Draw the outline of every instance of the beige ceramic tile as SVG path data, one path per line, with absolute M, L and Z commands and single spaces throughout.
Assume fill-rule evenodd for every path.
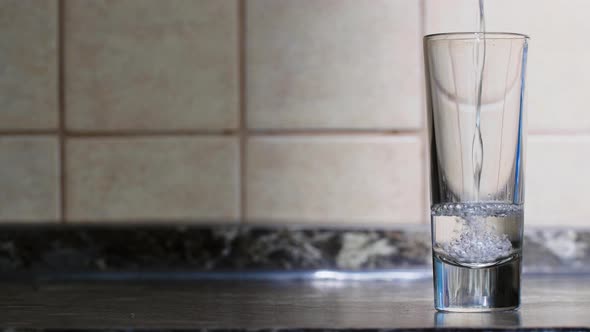
M 419 33 L 419 1 L 391 0 L 360 1 L 354 0 L 302 0 L 294 1 L 252 0 L 247 2 L 247 92 L 248 126 L 252 128 L 310 128 L 397 129 L 418 128 L 422 125 L 423 101 L 421 43 Z
M 217 221 L 235 222 L 239 210 L 238 148 L 237 139 L 233 137 L 159 137 L 149 138 L 90 138 L 68 139 L 67 144 L 67 218 L 69 222 L 89 221 L 106 222 L 127 221 Z
M 590 204 L 587 203 L 590 196 L 590 178 L 587 173 L 590 168 L 590 137 L 586 136 L 581 137 L 553 136 L 531 136 L 528 142 L 525 207 L 525 220 L 527 225 L 576 226 L 590 227 Z
M 57 2 L 53 0 L 38 1 L 32 0 L 0 0 L 0 129 L 55 129 L 58 123 L 57 98 L 58 94 L 57 81 Z
M 0 222 L 25 221 L 39 222 L 50 221 L 57 221 L 59 217 L 59 177 L 58 142 L 55 137 L 5 137 L 0 137 L 0 151 L 2 172 L 0 172 L 0 207 Z
M 66 1 L 66 80 L 67 124 L 69 129 L 84 130 L 121 130 L 222 129 L 238 127 L 238 109 L 237 2 L 233 0 L 205 0 L 197 1 L 175 0 L 128 0 L 108 1 L 95 0 L 91 1 Z
M 247 215 L 249 223 L 300 223 L 318 225 L 350 225 L 359 226 L 378 225 L 385 226 L 400 223 L 419 223 L 423 221 L 425 205 L 424 198 L 425 187 L 423 173 L 422 149 L 419 137 L 365 137 L 325 136 L 305 137 L 301 136 L 281 137 L 252 137 L 248 144 L 247 177 Z
M 590 9 L 590 2 L 585 0 L 556 1 L 552 0 L 486 0 L 486 24 L 489 31 L 508 31 L 524 33 L 531 35 L 527 80 L 527 88 L 530 129 L 535 132 L 577 132 L 590 130 L 590 112 L 586 112 L 587 104 L 586 96 L 590 80 L 590 67 L 587 60 L 590 56 L 590 46 L 585 42 L 590 26 L 590 22 L 587 18 L 587 13 Z M 436 32 L 463 29 L 474 30 L 477 12 L 476 1 L 462 0 L 426 0 L 426 14 L 425 23 L 427 32 Z M 470 26 L 467 22 L 474 22 Z

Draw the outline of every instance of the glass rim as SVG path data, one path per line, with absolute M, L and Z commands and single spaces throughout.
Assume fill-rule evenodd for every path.
M 428 41 L 435 40 L 470 40 L 475 39 L 477 35 L 483 35 L 487 39 L 531 39 L 528 35 L 520 33 L 508 32 L 485 32 L 485 33 L 473 31 L 474 32 L 450 32 L 436 33 L 425 35 L 423 38 Z

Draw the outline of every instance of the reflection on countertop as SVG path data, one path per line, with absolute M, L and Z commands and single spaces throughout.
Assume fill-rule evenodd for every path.
M 230 328 L 247 329 L 278 328 L 318 328 L 341 329 L 361 328 L 366 329 L 456 327 L 513 329 L 518 328 L 545 328 L 590 327 L 590 277 L 564 277 L 526 277 L 523 283 L 523 303 L 520 311 L 489 313 L 442 313 L 434 311 L 431 279 L 383 281 L 363 281 L 313 280 L 301 281 L 289 280 L 245 281 L 231 280 L 178 282 L 45 282 L 34 284 L 0 283 L 0 327 L 21 328 L 64 328 L 77 329 L 136 328 L 159 329 Z

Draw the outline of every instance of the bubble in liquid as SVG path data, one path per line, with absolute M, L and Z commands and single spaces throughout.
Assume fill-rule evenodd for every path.
M 451 257 L 460 262 L 472 262 L 483 263 L 492 262 L 504 257 L 509 256 L 513 249 L 511 242 L 506 234 L 497 234 L 493 229 L 489 227 L 483 218 L 472 217 L 467 219 L 458 218 L 458 222 L 462 223 L 463 226 L 459 236 L 449 242 L 442 245 L 443 250 Z
M 481 264 L 493 263 L 513 255 L 515 249 L 508 234 L 498 233 L 494 223 L 488 218 L 502 218 L 522 215 L 522 206 L 495 202 L 485 203 L 446 203 L 434 205 L 431 212 L 434 217 L 442 216 L 453 217 L 458 226 L 452 238 L 444 242 L 437 242 L 436 246 L 443 255 L 456 262 L 470 264 Z M 462 209 L 456 209 L 458 204 Z

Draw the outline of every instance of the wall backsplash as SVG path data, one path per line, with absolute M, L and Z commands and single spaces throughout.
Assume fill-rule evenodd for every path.
M 223 223 L 381 226 L 428 223 L 428 196 L 421 36 L 427 33 L 475 29 L 477 8 L 476 0 L 201 0 L 197 1 L 123 0 L 112 1 L 52 0 L 0 0 L 0 152 L 1 168 L 0 221 L 98 222 L 179 221 Z M 487 3 L 488 29 L 527 33 L 532 35 L 528 87 L 529 131 L 527 173 L 527 224 L 583 226 L 590 216 L 590 206 L 584 198 L 590 196 L 590 176 L 585 176 L 590 162 L 590 113 L 585 112 L 590 67 L 586 65 L 590 49 L 582 40 L 590 25 L 584 14 L 590 6 L 587 1 L 494 0 Z M 552 24 L 547 24 L 547 13 L 551 13 Z

